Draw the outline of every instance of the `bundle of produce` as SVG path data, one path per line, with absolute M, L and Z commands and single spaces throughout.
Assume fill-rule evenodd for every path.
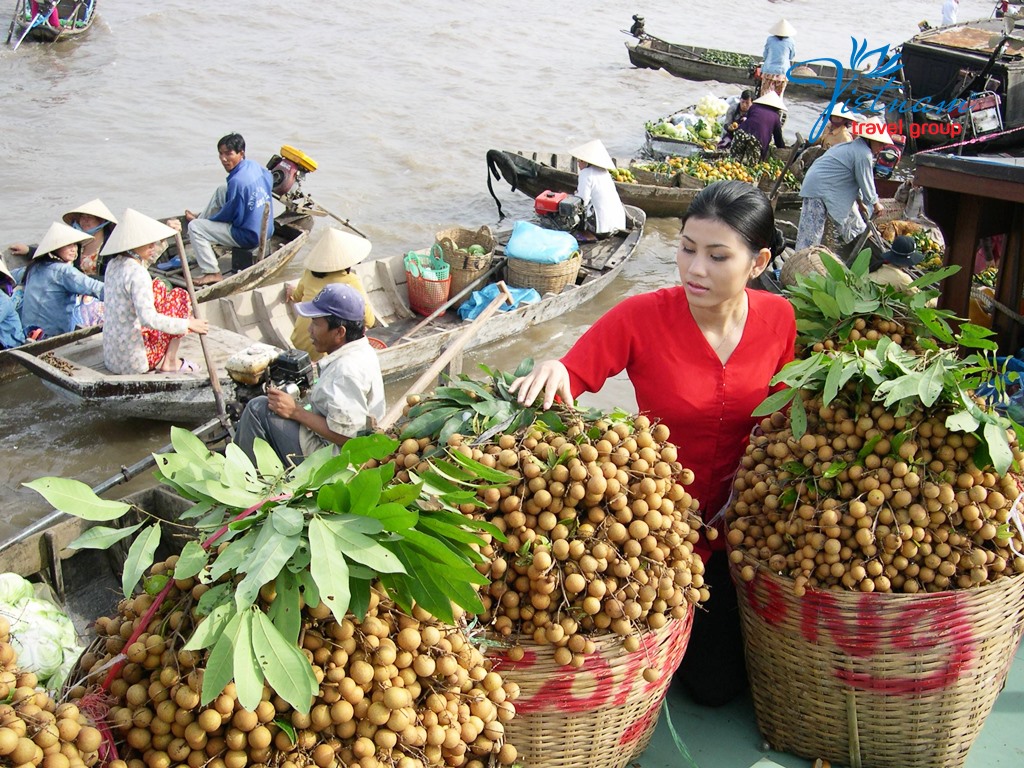
M 478 568 L 490 578 L 479 619 L 501 636 L 556 646 L 555 657 L 562 665 L 581 666 L 594 645 L 591 635 L 610 631 L 624 638 L 626 651 L 637 650 L 639 632 L 664 627 L 670 618 L 685 618 L 691 605 L 709 597 L 703 579 L 703 562 L 692 550 L 698 538 L 697 502 L 686 490 L 693 473 L 681 466 L 666 427 L 641 416 L 610 415 L 558 406 L 548 411 L 521 407 L 508 390 L 509 383 L 532 368 L 529 360 L 514 374 L 486 369 L 489 381 L 477 382 L 464 375 L 424 397 L 412 396 L 401 433 L 402 443 L 392 461 L 413 480 L 422 479 L 423 459 L 447 445 L 453 462 L 434 462 L 453 478 L 461 477 L 460 462 L 473 460 L 492 469 L 481 477 L 495 483 L 462 508 L 465 513 L 486 519 L 505 535 L 505 541 L 492 540 L 482 553 L 490 560 Z
M 694 120 L 684 120 L 678 123 L 674 123 L 668 119 L 649 121 L 645 124 L 645 130 L 654 136 L 690 142 L 701 146 L 707 149 L 714 149 L 721 137 L 722 129 L 720 122 L 713 118 L 698 118 Z
M 973 276 L 973 283 L 977 285 L 986 286 L 991 288 L 995 287 L 997 277 L 998 277 L 998 266 L 990 266 L 979 272 Z
M 774 181 L 783 173 L 785 165 L 777 159 L 760 161 L 752 165 L 747 165 L 734 158 L 712 160 L 693 154 L 682 162 L 681 169 L 685 173 L 707 183 L 723 179 L 734 179 L 754 183 L 764 178 Z M 786 172 L 783 179 L 785 184 L 793 188 L 799 188 L 799 182 L 791 172 Z
M 748 67 L 753 66 L 756 62 L 756 58 L 750 55 L 714 49 L 705 49 L 701 55 L 702 58 L 713 63 L 737 67 Z
M 10 641 L 19 658 L 21 669 L 35 673 L 41 686 L 52 692 L 59 692 L 68 673 L 82 651 L 74 626 L 70 619 L 53 601 L 37 596 L 32 584 L 15 573 L 0 574 L 0 617 L 5 618 L 10 626 Z
M 770 396 L 754 413 L 765 417 L 741 462 L 728 515 L 730 555 L 747 645 L 747 663 L 760 731 L 773 747 L 806 756 L 887 768 L 959 768 L 997 696 L 1024 619 L 1024 528 L 1020 516 L 1021 427 L 1002 414 L 1005 381 L 987 331 L 966 323 L 953 330 L 948 313 L 926 307 L 935 290 L 904 294 L 891 287 L 871 288 L 862 282 L 869 255 L 865 251 L 851 271 L 827 261 L 828 276 L 800 277 L 793 295 L 805 355 L 780 371 L 775 381 L 789 387 Z M 976 396 L 981 385 L 991 385 L 997 395 L 993 402 Z M 948 269 L 917 280 L 918 289 L 952 272 Z
M 711 94 L 707 94 L 699 100 L 694 111 L 697 115 L 710 121 L 718 120 L 724 117 L 728 110 L 728 104 L 724 99 L 720 99 Z
M 101 734 L 76 705 L 68 703 L 58 704 L 50 695 L 39 689 L 39 680 L 35 673 L 26 671 L 19 666 L 19 654 L 12 643 L 11 626 L 7 619 L 0 615 L 0 764 L 26 768 L 37 766 L 44 768 L 82 768 L 98 764 Z
M 325 447 L 294 468 L 284 468 L 268 445 L 257 441 L 255 465 L 233 444 L 224 455 L 214 454 L 186 430 L 172 430 L 174 453 L 158 456 L 159 478 L 197 505 L 183 517 L 207 536 L 147 572 L 160 536 L 160 522 L 123 529 L 94 526 L 75 545 L 103 547 L 134 534 L 124 568 L 124 599 L 117 616 L 97 621 L 98 643 L 81 661 L 83 679 L 70 691 L 82 708 L 102 714 L 111 734 L 105 746 L 115 768 L 165 768 L 169 765 L 244 767 L 248 765 L 393 767 L 510 765 L 517 753 L 503 738 L 504 725 L 514 714 L 515 689 L 492 672 L 457 623 L 465 610 L 483 610 L 473 585 L 486 582 L 474 566 L 481 563 L 479 531 L 503 539 L 495 527 L 461 516 L 454 505 L 475 496 L 469 461 L 462 490 L 447 491 L 393 482 L 393 465 L 371 466 L 395 450 L 396 443 L 380 435 L 350 440 L 336 457 Z M 96 521 L 114 520 L 128 511 L 125 504 L 100 500 L 78 482 L 47 477 L 30 484 L 63 510 Z M 143 592 L 132 595 L 141 578 Z
M 626 168 L 615 168 L 610 171 L 610 174 L 615 181 L 632 184 L 637 183 L 637 181 L 632 172 Z

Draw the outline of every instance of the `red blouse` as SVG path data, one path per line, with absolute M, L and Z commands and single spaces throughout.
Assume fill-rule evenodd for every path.
M 769 393 L 770 378 L 794 357 L 795 319 L 792 307 L 784 297 L 748 288 L 748 314 L 740 341 L 724 366 L 691 315 L 684 287 L 674 287 L 628 298 L 600 318 L 561 359 L 569 371 L 572 394 L 600 391 L 606 380 L 625 369 L 635 391 L 639 409 L 666 424 L 679 451 L 679 461 L 694 472 L 695 480 L 687 490 L 699 500 L 704 519 L 711 519 L 728 501 L 734 475 L 756 421 L 750 414 Z M 724 536 L 710 543 L 713 549 L 724 548 Z

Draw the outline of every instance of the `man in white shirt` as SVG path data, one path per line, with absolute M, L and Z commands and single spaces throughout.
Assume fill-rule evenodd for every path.
M 293 307 L 297 313 L 311 319 L 309 332 L 314 348 L 326 355 L 319 362 L 319 378 L 309 393 L 307 410 L 284 391 L 271 387 L 266 396 L 257 397 L 248 403 L 239 422 L 234 442 L 253 460 L 253 441 L 257 438 L 267 441 L 283 461 L 299 464 L 305 456 L 328 444 L 340 446 L 362 430 L 371 428 L 385 414 L 385 396 L 383 380 L 377 355 L 364 335 L 365 301 L 359 290 L 344 284 L 329 284 L 311 301 L 298 303 Z
M 595 140 L 572 150 L 571 155 L 578 160 L 579 169 L 578 182 L 576 194 L 582 201 L 588 225 L 592 223 L 595 234 L 601 239 L 618 231 L 626 229 L 625 211 L 620 200 L 609 171 L 616 166 L 600 140 Z
M 957 22 L 957 16 L 958 12 L 959 0 L 944 0 L 942 7 L 942 26 L 954 24 Z

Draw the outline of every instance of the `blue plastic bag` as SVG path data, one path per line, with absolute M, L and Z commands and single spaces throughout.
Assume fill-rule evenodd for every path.
M 516 221 L 513 230 L 505 249 L 506 256 L 536 263 L 549 264 L 556 264 L 567 260 L 580 250 L 576 239 L 568 232 L 546 229 L 525 221 Z
M 462 320 L 473 320 L 492 302 L 499 292 L 497 283 L 492 283 L 479 290 L 473 292 L 469 298 L 458 308 L 458 314 Z M 535 303 L 542 298 L 536 289 L 528 288 L 521 288 L 507 287 L 513 299 L 513 304 L 503 303 L 499 306 L 499 311 L 508 311 L 516 308 L 523 304 Z

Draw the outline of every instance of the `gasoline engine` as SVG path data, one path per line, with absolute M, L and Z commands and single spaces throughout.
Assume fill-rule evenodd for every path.
M 272 176 L 272 192 L 281 202 L 297 201 L 306 197 L 301 189 L 301 184 L 307 173 L 315 171 L 318 167 L 316 162 L 302 151 L 287 145 L 283 145 L 279 154 L 274 154 L 267 164 Z
M 239 415 L 248 401 L 266 393 L 268 386 L 283 390 L 297 400 L 301 399 L 313 386 L 315 379 L 313 364 L 308 354 L 302 350 L 292 349 L 284 352 L 270 345 L 258 343 L 230 356 L 225 367 L 235 386 L 235 398 Z
M 535 198 L 534 209 L 539 218 L 540 225 L 546 228 L 567 231 L 571 231 L 581 226 L 584 220 L 584 211 L 582 201 L 578 196 L 568 194 L 564 192 L 557 192 L 546 190 Z

